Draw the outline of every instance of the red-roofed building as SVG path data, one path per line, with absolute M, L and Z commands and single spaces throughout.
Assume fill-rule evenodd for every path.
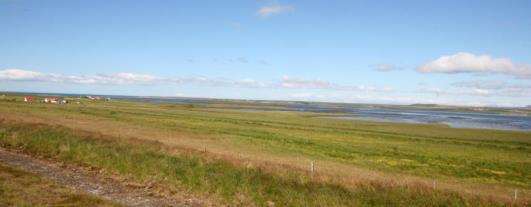
M 29 103 L 33 102 L 34 98 L 31 96 L 25 96 L 24 98 L 24 102 L 28 102 Z

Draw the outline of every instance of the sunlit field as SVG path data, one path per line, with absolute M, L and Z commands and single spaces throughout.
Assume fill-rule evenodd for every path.
M 98 167 L 143 181 L 154 180 L 177 190 L 186 190 L 228 204 L 245 204 L 289 206 L 319 205 L 324 206 L 378 205 L 425 206 L 467 206 L 525 205 L 529 200 L 531 185 L 531 132 L 473 129 L 456 129 L 441 125 L 405 124 L 331 119 L 329 113 L 245 110 L 245 106 L 231 101 L 213 104 L 159 104 L 113 100 L 109 102 L 82 100 L 80 104 L 73 103 L 62 105 L 22 102 L 20 96 L 13 96 L 14 101 L 8 98 L 0 101 L 0 144 L 5 148 L 22 150 L 27 153 L 78 164 Z

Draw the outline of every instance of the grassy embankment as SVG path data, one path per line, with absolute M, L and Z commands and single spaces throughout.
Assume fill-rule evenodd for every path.
M 160 144 L 151 142 L 127 140 L 111 137 L 107 137 L 79 131 L 75 136 L 72 131 L 61 127 L 33 124 L 9 123 L 4 121 L 0 125 L 0 143 L 2 147 L 22 150 L 27 153 L 37 156 L 61 160 L 61 161 L 105 169 L 108 172 L 115 172 L 125 176 L 130 176 L 138 180 L 148 182 L 156 182 L 178 190 L 185 190 L 218 198 L 225 203 L 233 205 L 244 205 L 255 204 L 261 206 L 274 204 L 278 206 L 458 206 L 488 206 L 501 205 L 492 201 L 479 198 L 463 197 L 458 194 L 435 190 L 421 186 L 402 187 L 398 186 L 387 186 L 380 183 L 371 183 L 359 184 L 350 189 L 337 185 L 312 181 L 309 176 L 297 172 L 273 175 L 265 172 L 259 168 L 236 166 L 227 162 L 203 157 L 200 152 L 182 151 L 170 155 L 171 149 Z
M 453 189 L 459 190 L 470 183 L 484 186 L 471 189 L 479 192 L 494 189 L 493 194 L 509 197 L 515 187 L 525 194 L 530 189 L 531 177 L 531 158 L 530 154 L 531 136 L 530 132 L 516 132 L 491 130 L 453 129 L 436 125 L 416 125 L 337 120 L 319 118 L 324 114 L 285 112 L 261 112 L 228 110 L 203 106 L 153 104 L 128 102 L 92 103 L 62 106 L 39 104 L 27 104 L 8 102 L 0 102 L 0 113 L 6 116 L 24 119 L 33 118 L 43 120 L 72 128 L 79 128 L 111 135 L 160 141 L 165 144 L 211 151 L 223 154 L 239 154 L 248 158 L 258 158 L 275 163 L 306 167 L 310 160 L 317 160 L 319 172 L 340 177 L 360 172 L 351 167 L 359 168 L 371 172 L 383 172 L 393 177 L 406 174 L 429 180 L 435 179 L 439 182 L 457 181 L 459 185 Z M 340 183 L 348 188 L 350 184 Z
M 42 178 L 36 175 L 29 173 L 0 164 L 0 206 L 85 206 L 89 207 L 98 206 L 120 206 L 100 199 L 92 196 L 76 193 L 69 189 Z

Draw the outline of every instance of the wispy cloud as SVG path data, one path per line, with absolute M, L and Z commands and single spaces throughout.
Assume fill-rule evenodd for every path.
M 285 88 L 291 88 L 318 89 L 327 89 L 331 88 L 332 84 L 327 81 L 319 80 L 308 80 L 296 78 L 292 78 L 287 76 L 283 76 L 281 81 L 279 84 L 280 87 Z
M 7 69 L 3 70 L 0 70 L 0 80 L 9 81 L 42 82 L 76 84 L 93 84 L 116 85 L 144 85 L 148 84 L 152 85 L 159 84 L 192 84 L 216 87 L 234 87 L 257 88 L 270 87 L 275 84 L 261 82 L 249 78 L 238 80 L 223 78 L 212 78 L 200 76 L 192 77 L 165 77 L 143 74 L 127 73 L 127 72 L 111 74 L 81 75 L 70 75 L 46 73 L 17 69 Z
M 236 30 L 241 30 L 242 28 L 242 26 L 240 22 L 230 22 L 229 25 L 230 27 Z
M 28 81 L 35 80 L 43 79 L 45 75 L 39 72 L 30 71 L 17 69 L 8 69 L 0 71 L 0 80 L 24 81 Z
M 272 65 L 267 61 L 263 59 L 262 59 L 258 61 L 259 64 L 267 66 L 268 66 Z
M 259 9 L 256 13 L 259 16 L 264 18 L 269 17 L 273 15 L 284 13 L 286 13 L 294 11 L 294 6 L 290 5 L 282 5 L 276 4 L 274 5 L 264 6 L 260 8 Z
M 491 96 L 491 95 L 488 90 L 480 89 L 465 89 L 449 88 L 431 87 L 423 87 L 416 91 L 418 93 L 422 93 L 433 94 L 437 96 L 438 97 L 447 96 L 451 96 L 455 97 L 456 96 L 485 96 Z
M 527 84 L 517 83 L 509 83 L 504 81 L 494 80 L 474 80 L 470 81 L 461 81 L 450 84 L 450 86 L 442 88 L 438 87 L 431 87 L 426 85 L 419 88 L 417 92 L 421 93 L 425 93 L 434 94 L 438 96 L 454 96 L 458 97 L 469 96 L 496 97 L 513 97 L 517 98 L 522 97 L 531 97 L 531 85 Z
M 244 57 L 240 57 L 236 59 L 238 62 L 243 63 L 247 63 L 250 61 L 246 60 L 248 59 Z
M 263 59 L 252 59 L 245 57 L 241 56 L 243 57 L 225 58 L 222 57 L 214 58 L 210 61 L 213 63 L 220 64 L 255 64 L 264 65 L 268 66 L 271 65 L 267 60 Z M 194 60 L 195 62 L 199 62 L 200 61 Z
M 48 73 L 44 73 L 33 71 L 17 69 L 7 69 L 5 70 L 0 70 L 0 80 L 15 81 L 30 81 L 45 82 L 68 83 L 91 84 L 141 84 L 152 83 L 163 79 L 158 77 L 143 74 L 125 73 L 119 73 L 108 75 L 104 74 L 90 75 L 68 75 Z
M 199 77 L 177 78 L 169 78 L 163 81 L 167 83 L 182 84 L 192 84 L 204 86 L 217 87 L 228 87 L 249 88 L 265 88 L 271 85 L 263 82 L 262 82 L 249 78 L 242 79 L 236 80 L 225 78 L 215 78 L 203 77 Z
M 531 85 L 529 84 L 513 83 L 509 83 L 504 81 L 494 80 L 477 80 L 473 81 L 465 81 L 455 82 L 451 85 L 456 88 L 468 90 L 472 92 L 472 94 L 480 95 L 485 96 L 498 96 L 521 97 L 531 97 Z
M 507 58 L 493 58 L 488 55 L 476 55 L 464 52 L 460 52 L 453 55 L 443 56 L 427 63 L 417 68 L 417 72 L 428 73 L 445 73 L 449 74 L 462 73 L 489 74 L 503 74 L 521 78 L 531 78 L 531 65 L 527 64 L 516 64 Z
M 395 91 L 390 87 L 380 87 L 361 85 L 345 85 L 322 80 L 310 80 L 298 78 L 293 78 L 288 76 L 284 76 L 278 84 L 278 87 L 284 88 L 295 89 L 323 89 L 341 91 L 345 91 L 368 92 L 390 92 Z
M 243 79 L 217 78 L 213 78 L 201 76 L 191 77 L 162 77 L 153 75 L 130 73 L 126 72 L 111 74 L 81 75 L 70 75 L 46 73 L 17 69 L 8 69 L 4 70 L 0 70 L 0 80 L 13 81 L 42 82 L 60 83 L 81 84 L 95 84 L 118 85 L 139 85 L 172 84 L 192 84 L 215 87 L 230 87 L 253 88 L 271 88 L 294 89 L 318 89 L 342 91 L 373 92 L 389 92 L 393 90 L 389 87 L 379 87 L 359 85 L 358 86 L 337 84 L 322 80 L 316 80 L 296 78 L 285 76 L 278 80 L 266 82 L 248 78 Z
M 402 68 L 398 66 L 391 64 L 377 64 L 369 66 L 374 70 L 381 72 L 387 72 L 399 70 L 402 70 Z

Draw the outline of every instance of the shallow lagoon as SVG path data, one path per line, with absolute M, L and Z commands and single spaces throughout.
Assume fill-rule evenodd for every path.
M 456 112 L 432 110 L 411 110 L 371 108 L 370 109 L 362 108 L 356 108 L 349 110 L 348 114 L 353 114 L 350 116 L 339 116 L 336 118 L 347 119 L 359 119 L 377 121 L 402 122 L 411 123 L 431 123 L 444 124 L 458 128 L 484 128 L 493 129 L 514 130 L 531 131 L 531 117 L 525 116 L 517 116 L 493 114 L 477 112 Z
M 479 128 L 508 130 L 531 131 L 531 116 L 508 115 L 483 112 L 464 112 L 436 109 L 394 108 L 379 107 L 376 105 L 361 105 L 337 104 L 309 102 L 278 102 L 284 106 L 277 109 L 269 109 L 261 108 L 258 103 L 255 108 L 246 108 L 240 110 L 247 110 L 268 111 L 272 110 L 291 111 L 305 111 L 325 113 L 342 113 L 334 118 L 343 119 L 356 119 L 376 121 L 399 122 L 408 123 L 445 124 L 451 127 L 462 128 Z M 128 99 L 160 103 L 200 104 L 207 104 L 213 101 L 209 99 L 177 98 L 140 98 L 136 97 Z M 268 102 L 258 101 L 257 102 L 263 104 Z

